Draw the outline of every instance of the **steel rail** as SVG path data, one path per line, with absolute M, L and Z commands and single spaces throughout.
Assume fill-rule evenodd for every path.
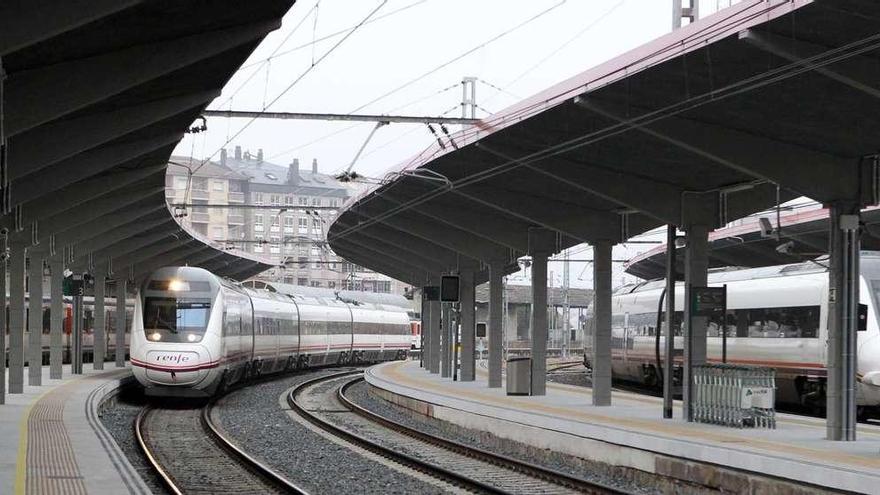
M 344 406 L 361 416 L 394 431 L 430 444 L 513 471 L 521 473 L 552 483 L 577 490 L 584 493 L 599 494 L 621 494 L 628 493 L 611 486 L 573 476 L 563 472 L 489 451 L 470 445 L 465 444 L 433 435 L 396 422 L 373 412 L 351 401 L 345 394 L 346 390 L 358 382 L 363 381 L 363 376 L 346 383 L 337 390 L 337 396 Z
M 350 374 L 354 374 L 362 372 L 345 372 L 319 377 L 302 383 L 293 388 L 288 395 L 287 400 L 290 407 L 303 418 L 319 428 L 364 449 L 393 461 L 411 468 L 435 478 L 439 478 L 473 491 L 497 494 L 506 494 L 508 493 L 498 488 L 430 463 L 413 456 L 385 447 L 363 436 L 344 429 L 325 420 L 300 405 L 296 399 L 301 392 L 307 388 L 320 382 L 338 378 Z
M 294 483 L 265 464 L 251 456 L 229 439 L 222 429 L 217 426 L 211 418 L 211 414 L 216 400 L 211 400 L 202 410 L 200 416 L 200 424 L 212 441 L 232 459 L 244 469 L 254 474 L 270 485 L 274 486 L 283 492 L 301 495 L 310 495 L 307 491 Z M 140 449 L 153 469 L 159 476 L 164 486 L 175 495 L 185 495 L 185 491 L 163 465 L 145 437 L 144 423 L 148 415 L 156 409 L 151 406 L 146 406 L 139 413 L 134 422 L 135 437 Z

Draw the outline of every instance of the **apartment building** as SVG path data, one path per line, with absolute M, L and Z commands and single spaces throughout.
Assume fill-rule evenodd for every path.
M 170 204 L 193 205 L 175 209 L 178 219 L 204 235 L 221 247 L 233 247 L 262 255 L 274 261 L 277 266 L 253 278 L 261 280 L 319 287 L 403 294 L 409 287 L 386 276 L 349 263 L 335 255 L 326 243 L 326 231 L 337 212 L 353 193 L 346 185 L 319 171 L 317 161 L 313 160 L 310 168 L 301 171 L 298 158 L 287 167 L 265 161 L 262 149 L 254 153 L 236 146 L 232 153 L 222 150 L 218 161 L 201 162 L 187 157 L 172 157 L 168 169 L 166 196 Z M 215 206 L 241 204 L 240 208 Z

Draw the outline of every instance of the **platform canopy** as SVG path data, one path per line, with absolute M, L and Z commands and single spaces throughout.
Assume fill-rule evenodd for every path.
M 865 204 L 876 201 L 866 184 L 876 175 L 875 159 L 880 133 L 880 3 L 866 0 L 745 0 L 582 73 L 450 136 L 392 170 L 381 183 L 347 205 L 330 228 L 328 238 L 333 250 L 352 261 L 414 284 L 468 262 L 507 259 L 529 252 L 529 229 L 542 228 L 555 233 L 557 250 L 582 242 L 620 241 L 664 224 L 718 226 L 795 197 L 806 196 L 827 204 L 843 201 Z
M 740 224 L 717 230 L 709 234 L 709 268 L 715 268 L 731 266 L 754 267 L 788 264 L 828 256 L 829 213 L 827 209 L 814 209 L 807 211 L 780 211 L 778 223 L 782 227 L 777 229 L 777 218 L 773 212 L 744 219 Z M 647 252 L 635 257 L 623 266 L 627 273 L 647 280 L 665 277 L 666 245 L 662 244 Z M 862 211 L 861 217 L 864 228 L 861 235 L 861 250 L 880 251 L 880 208 L 872 207 Z M 677 257 L 677 272 L 683 275 L 683 255 Z M 764 218 L 769 229 L 761 225 L 760 218 Z
M 246 2 L 219 2 L 199 0 L 81 0 L 62 1 L 0 2 L 0 59 L 5 76 L 0 101 L 1 137 L 5 138 L 6 156 L 0 177 L 3 193 L 1 226 L 10 231 L 11 248 L 43 253 L 41 258 L 63 255 L 74 269 L 107 263 L 114 272 L 139 276 L 161 265 L 176 264 L 198 265 L 226 277 L 245 278 L 269 268 L 268 262 L 241 252 L 217 250 L 205 239 L 179 225 L 167 207 L 165 197 L 165 170 L 170 154 L 192 124 L 269 31 L 276 29 L 294 0 L 258 0 Z

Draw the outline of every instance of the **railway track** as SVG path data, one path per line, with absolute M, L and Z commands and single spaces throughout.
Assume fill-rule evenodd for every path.
M 558 494 L 579 493 L 610 494 L 625 493 L 620 490 L 539 466 L 438 437 L 416 430 L 374 413 L 352 402 L 346 395 L 346 389 L 362 379 L 361 374 L 349 372 L 326 376 L 305 382 L 290 391 L 287 400 L 292 410 L 322 430 L 397 463 L 474 492 L 504 494 Z
M 244 494 L 283 493 L 308 494 L 304 490 L 238 448 L 215 423 L 212 416 L 213 402 L 200 409 L 144 407 L 134 421 L 135 436 L 141 450 L 168 490 L 175 495 L 195 493 L 229 493 Z

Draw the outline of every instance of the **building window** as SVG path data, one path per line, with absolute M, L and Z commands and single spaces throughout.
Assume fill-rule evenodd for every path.
M 280 251 L 280 238 L 277 236 L 271 236 L 270 239 L 270 244 L 269 248 L 271 253 L 278 254 Z
M 311 202 L 312 206 L 321 206 L 321 198 L 317 197 L 313 197 Z
M 305 245 L 301 244 L 300 243 L 298 250 L 299 254 L 303 256 L 307 255 L 308 253 L 308 249 Z
M 308 259 L 309 258 L 300 256 L 299 258 L 298 256 L 298 262 L 299 268 L 303 269 L 308 268 Z
M 229 191 L 232 192 L 242 192 L 242 185 L 240 182 L 236 181 L 230 181 L 229 184 Z
M 293 196 L 288 194 L 289 195 L 285 195 L 285 205 L 290 206 L 291 206 L 294 204 L 294 200 Z
M 376 281 L 376 292 L 385 293 L 391 293 L 391 282 L 387 280 Z
M 313 263 L 313 268 L 316 269 L 320 269 L 322 264 L 320 260 L 315 260 Z
M 195 190 L 204 191 L 208 191 L 207 178 L 201 177 L 192 177 L 192 188 Z
M 298 233 L 305 234 L 308 232 L 308 219 L 306 218 L 299 218 L 298 221 Z
M 327 285 L 329 286 L 327 287 L 333 289 L 336 288 L 336 282 L 334 281 L 328 281 Z
M 316 287 L 316 288 L 321 286 L 321 285 L 320 281 L 319 281 L 314 280 L 310 282 L 310 286 L 312 287 Z
M 263 246 L 262 242 L 263 240 L 263 236 L 258 234 L 259 235 L 255 235 L 254 240 L 254 252 L 257 252 L 262 253 L 263 251 Z
M 286 216 L 285 218 L 284 216 L 284 228 L 285 232 L 291 233 L 293 232 L 294 224 L 294 217 L 290 216 Z
M 188 182 L 188 178 L 185 176 L 175 176 L 174 179 L 174 189 L 183 190 L 187 189 Z
M 280 205 L 281 201 L 281 196 L 278 194 L 271 194 L 270 197 L 270 201 L 272 205 Z
M 259 192 L 254 192 L 253 195 L 253 203 L 259 205 L 261 205 L 263 201 L 263 194 Z
M 221 192 L 225 190 L 225 186 L 223 181 L 219 180 L 212 180 L 212 189 L 215 191 Z
M 207 201 L 203 200 L 193 200 L 193 213 L 208 213 Z
M 318 247 L 315 246 L 311 248 L 310 252 L 313 257 L 316 257 L 320 255 L 320 253 Z
M 314 234 L 318 234 L 321 233 L 321 224 L 319 220 L 313 220 L 312 226 L 312 230 Z
M 309 198 L 304 196 L 298 198 L 298 205 L 303 206 L 308 206 L 309 202 Z
M 332 270 L 336 270 L 337 266 L 337 264 L 336 262 L 332 262 L 329 264 L 329 268 Z
M 304 286 L 308 285 L 308 279 L 306 278 L 298 278 L 297 281 L 297 285 Z

